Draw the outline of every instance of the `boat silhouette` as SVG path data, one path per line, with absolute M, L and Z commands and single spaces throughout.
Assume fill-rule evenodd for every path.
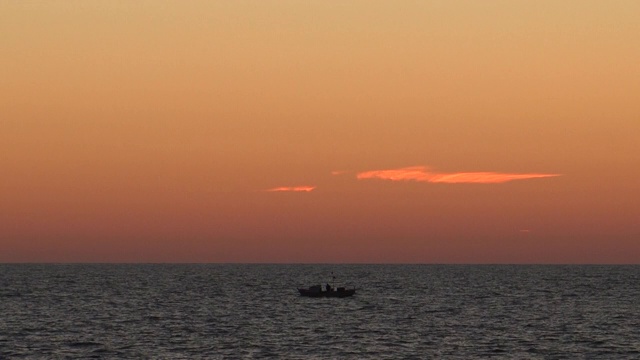
M 327 286 L 326 290 L 323 290 L 321 285 L 315 285 L 306 289 L 302 288 L 297 288 L 301 296 L 310 297 L 336 297 L 340 298 L 353 296 L 357 289 L 348 289 L 344 287 L 339 287 L 336 289 L 334 289 L 329 286 Z

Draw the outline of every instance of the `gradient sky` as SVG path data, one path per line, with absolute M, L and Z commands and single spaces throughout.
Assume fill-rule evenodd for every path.
M 0 262 L 206 262 L 509 263 L 640 263 L 640 1 L 558 0 L 510 1 L 82 1 L 0 1 Z

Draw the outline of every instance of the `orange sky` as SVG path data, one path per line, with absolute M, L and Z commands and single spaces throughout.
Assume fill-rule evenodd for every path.
M 465 263 L 640 263 L 640 2 L 636 1 L 502 1 L 4 1 L 0 6 L 0 262 L 252 262 Z

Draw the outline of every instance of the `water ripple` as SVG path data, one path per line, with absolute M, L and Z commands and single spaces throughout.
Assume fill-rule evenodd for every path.
M 311 265 L 0 265 L 0 358 L 170 358 L 175 359 L 214 358 L 335 358 L 406 359 L 439 358 L 465 359 L 478 357 L 544 359 L 581 358 L 638 358 L 640 354 L 640 319 L 637 301 L 640 295 L 640 266 L 479 266 Z M 306 298 L 297 296 L 296 287 L 331 281 L 331 271 L 343 282 L 357 282 L 359 290 L 353 298 Z

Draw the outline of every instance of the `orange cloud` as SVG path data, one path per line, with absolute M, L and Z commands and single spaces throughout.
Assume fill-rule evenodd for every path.
M 294 187 L 279 187 L 268 189 L 265 191 L 272 192 L 308 192 L 312 191 L 316 189 L 316 186 L 296 186 Z
M 395 181 L 409 181 L 439 183 L 482 183 L 486 184 L 495 183 L 503 183 L 515 180 L 519 180 L 560 176 L 560 174 L 549 174 L 531 173 L 519 174 L 488 172 L 473 172 L 443 173 L 431 172 L 427 167 L 421 166 L 415 166 L 405 168 L 385 170 L 378 170 L 363 172 L 357 174 L 357 179 L 379 179 Z

